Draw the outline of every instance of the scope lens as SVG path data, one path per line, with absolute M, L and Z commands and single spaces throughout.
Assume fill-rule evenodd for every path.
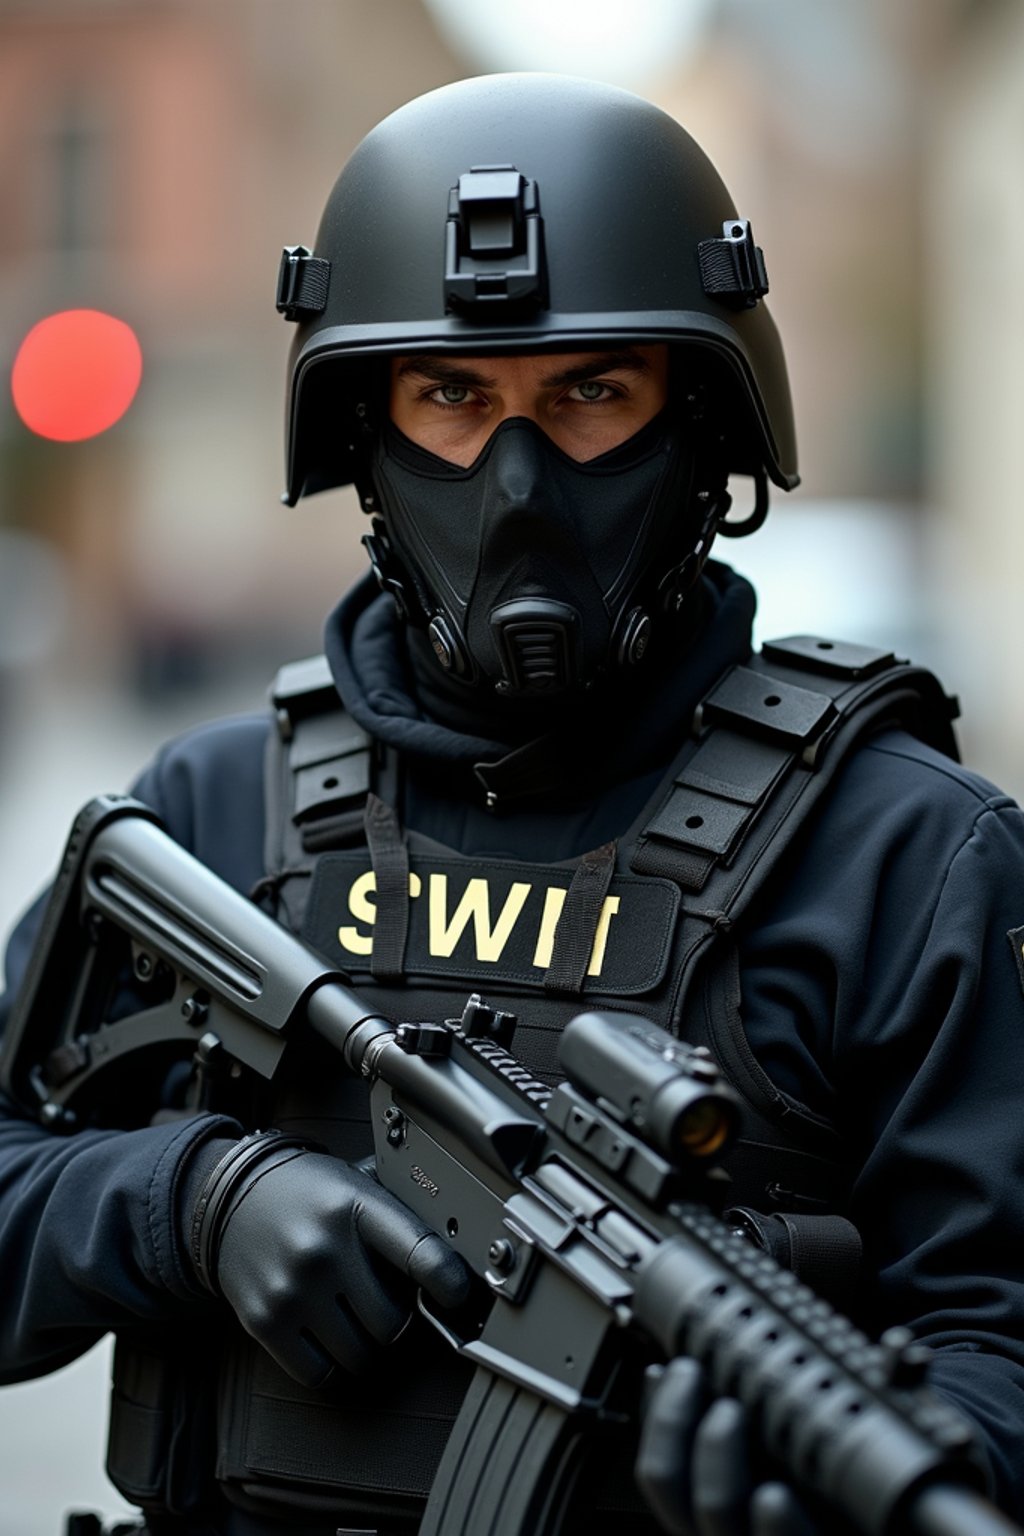
M 677 1136 L 687 1155 L 691 1157 L 708 1157 L 720 1150 L 729 1138 L 732 1128 L 732 1118 L 724 1105 L 708 1098 L 696 1103 L 682 1114 L 677 1123 Z

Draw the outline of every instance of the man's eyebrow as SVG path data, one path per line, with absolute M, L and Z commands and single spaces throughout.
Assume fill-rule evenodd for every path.
M 401 379 L 413 374 L 443 384 L 474 386 L 483 388 L 494 387 L 496 381 L 473 368 L 460 363 L 456 364 L 440 356 L 427 355 L 409 357 L 398 366 L 395 379 Z
M 627 348 L 589 355 L 580 362 L 541 377 L 541 387 L 554 388 L 574 384 L 607 372 L 628 371 L 638 374 L 650 373 L 651 365 L 647 358 L 635 349 Z M 397 367 L 396 378 L 401 379 L 413 374 L 436 383 L 485 388 L 495 387 L 497 380 L 464 362 L 452 361 L 441 355 L 428 354 L 408 357 Z
M 588 356 L 583 362 L 544 376 L 541 381 L 544 387 L 558 387 L 580 382 L 604 373 L 618 371 L 628 371 L 640 374 L 650 372 L 651 365 L 647 358 L 634 349 L 620 349 Z

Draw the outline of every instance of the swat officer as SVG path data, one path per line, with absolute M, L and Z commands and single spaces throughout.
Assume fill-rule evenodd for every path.
M 210 724 L 169 744 L 133 786 L 183 844 L 305 938 L 395 1017 L 450 1018 L 473 988 L 520 1015 L 516 1051 L 535 1074 L 554 1077 L 559 1029 L 582 1004 L 631 1009 L 711 1048 L 747 1105 L 746 1134 L 727 1164 L 738 1220 L 851 1303 L 868 1332 L 904 1324 L 931 1348 L 933 1387 L 971 1418 L 994 1497 L 1024 1514 L 1024 1285 L 1014 1239 L 1024 1220 L 1023 814 L 1009 799 L 958 765 L 942 690 L 881 652 L 796 637 L 751 658 L 752 588 L 709 554 L 715 535 L 750 532 L 765 519 L 769 489 L 798 483 L 790 399 L 761 250 L 708 159 L 677 123 L 635 95 L 581 80 L 515 74 L 464 81 L 405 105 L 366 137 L 331 192 L 315 246 L 285 249 L 277 305 L 295 328 L 287 399 L 287 500 L 353 481 L 369 519 L 369 572 L 327 620 L 324 660 L 285 668 L 274 687 L 274 713 Z M 459 1261 L 359 1165 L 371 1146 L 364 1095 L 318 1042 L 295 1039 L 271 1094 L 243 1112 L 181 1115 L 173 1073 L 162 1097 L 114 1125 L 57 1140 L 12 1102 L 0 1122 L 1 1365 L 8 1381 L 55 1369 L 112 1329 L 118 1334 L 107 1470 L 158 1536 L 415 1531 L 466 1377 L 435 1333 L 408 1320 L 415 1285 L 443 1309 L 459 1305 L 469 1283 Z M 757 1488 L 737 1403 L 708 1404 L 700 1373 L 683 1366 L 655 1388 L 639 1478 L 666 1529 L 747 1532 L 807 1529 L 796 1497 L 779 1485 Z M 571 1518 L 592 1533 L 654 1528 L 631 1476 L 636 1435 L 625 1431 L 593 1446 Z M 16 990 L 35 931 L 32 917 L 12 937 L 8 973 Z M 731 475 L 752 480 L 751 507 L 729 518 Z

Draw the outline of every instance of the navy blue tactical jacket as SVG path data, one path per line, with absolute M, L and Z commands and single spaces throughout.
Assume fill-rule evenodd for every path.
M 1024 1516 L 1024 815 L 1006 795 L 903 733 L 889 731 L 859 750 L 843 770 L 770 901 L 763 902 L 741 939 L 743 1018 L 756 1057 L 780 1089 L 839 1127 L 857 1169 L 851 1213 L 864 1236 L 868 1276 L 858 1321 L 870 1331 L 905 1323 L 936 1351 L 931 1381 L 980 1426 L 991 1461 L 995 1492 L 1008 1511 Z M 90 1131 L 59 1140 L 6 1105 L 0 1120 L 0 1381 L 14 1381 L 53 1370 L 126 1322 L 206 1315 L 211 1304 L 192 1279 L 172 1215 L 185 1161 L 197 1142 L 226 1128 L 212 1116 L 128 1132 Z M 554 861 L 573 857 L 622 831 L 644 804 L 701 697 L 723 668 L 749 654 L 753 599 L 749 586 L 722 566 L 710 565 L 705 581 L 706 617 L 698 639 L 656 688 L 619 701 L 614 728 L 606 728 L 601 771 L 593 773 L 594 741 L 580 741 L 590 765 L 570 762 L 541 805 L 487 811 L 472 766 L 507 750 L 429 719 L 410 688 L 388 600 L 372 600 L 361 583 L 328 622 L 327 649 L 339 691 L 360 724 L 402 750 L 409 768 L 400 814 L 405 824 L 463 853 Z M 209 724 L 168 745 L 133 788 L 162 815 L 172 834 L 238 889 L 249 891 L 262 875 L 264 714 Z M 7 974 L 16 988 L 31 941 L 31 915 L 11 938 Z

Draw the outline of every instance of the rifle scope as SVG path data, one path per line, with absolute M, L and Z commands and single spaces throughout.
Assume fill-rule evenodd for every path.
M 738 1104 L 707 1051 L 681 1042 L 639 1015 L 592 1011 L 575 1016 L 564 1029 L 559 1046 L 560 1063 L 568 1079 L 580 1091 L 598 1100 L 618 1121 L 629 1126 L 674 1163 L 682 1159 L 706 1159 L 723 1152 L 737 1131 L 739 1115 Z

